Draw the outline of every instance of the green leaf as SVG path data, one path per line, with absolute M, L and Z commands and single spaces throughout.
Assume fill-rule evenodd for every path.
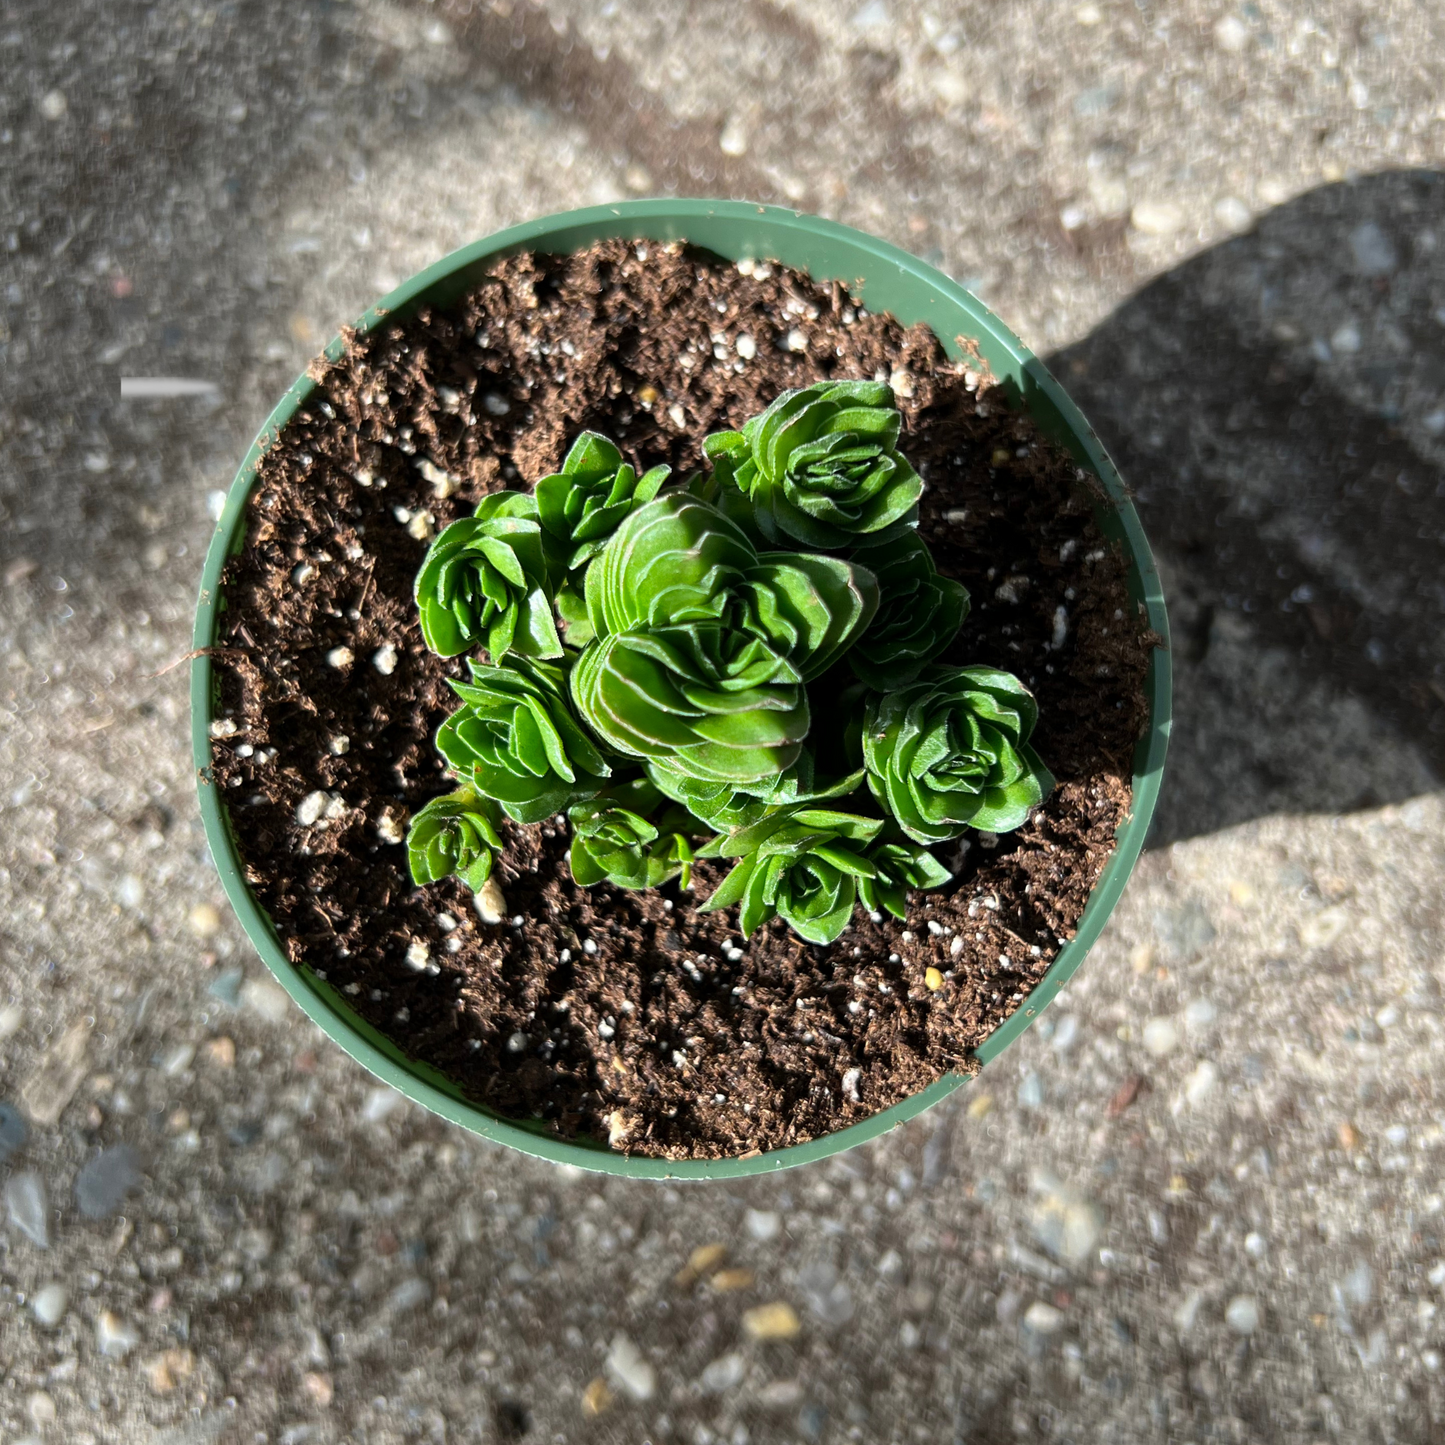
M 497 828 L 497 804 L 465 786 L 431 801 L 411 817 L 407 837 L 408 864 L 413 881 L 420 886 L 454 874 L 475 891 L 489 878 L 495 856 L 503 847 Z
M 1017 829 L 1052 790 L 1055 781 L 1028 742 L 1037 713 L 1033 697 L 1018 679 L 1001 670 L 983 667 L 933 668 L 914 684 L 869 702 L 864 726 L 863 751 L 870 789 L 910 838 L 927 845 L 960 835 L 969 826 L 995 833 Z
M 473 516 L 453 522 L 433 541 L 413 586 L 424 639 L 431 650 L 441 656 L 453 656 L 485 643 L 495 662 L 513 651 L 535 658 L 557 658 L 563 653 L 551 616 L 551 586 L 548 562 L 534 497 L 523 493 L 499 492 L 482 499 Z
M 450 683 L 464 705 L 439 728 L 436 746 L 456 773 L 470 780 L 478 791 L 495 800 L 519 823 L 537 822 L 601 791 L 612 769 L 572 713 L 566 695 L 566 676 L 560 667 L 518 659 L 508 665 L 471 665 L 472 683 Z
M 855 675 L 878 692 L 892 692 L 910 683 L 952 643 L 969 610 L 968 592 L 959 582 L 938 576 L 928 546 L 911 530 L 880 543 L 861 547 L 853 551 L 851 559 L 875 572 L 881 601 L 872 621 L 849 652 L 848 663 Z
M 735 433 L 719 433 L 704 440 L 704 451 L 752 501 L 757 529 L 775 545 L 792 540 L 814 548 L 836 549 L 855 544 L 861 537 L 916 520 L 916 506 L 923 484 L 897 446 L 901 421 L 890 387 L 872 382 L 821 382 L 809 387 L 782 393 L 765 412 L 744 424 L 741 446 Z

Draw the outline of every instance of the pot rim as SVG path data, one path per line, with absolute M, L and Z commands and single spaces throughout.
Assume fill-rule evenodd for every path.
M 1082 962 L 1117 902 L 1143 844 L 1157 801 L 1172 722 L 1168 619 L 1157 567 L 1124 483 L 1087 420 L 1034 354 L 971 293 L 932 266 L 881 239 L 805 212 L 741 201 L 663 198 L 621 202 L 550 215 L 502 230 L 450 254 L 407 280 L 368 310 L 355 325 L 360 333 L 426 305 L 445 306 L 473 287 L 491 260 L 526 248 L 563 254 L 608 237 L 655 241 L 685 240 L 734 261 L 750 256 L 808 270 L 817 279 L 842 279 L 874 311 L 891 311 L 905 324 L 928 320 L 950 356 L 961 356 L 965 339 L 1013 397 L 1102 484 L 1107 497 L 1096 513 L 1102 527 L 1126 552 L 1131 597 L 1141 603 L 1160 644 L 1152 650 L 1146 689 L 1151 717 L 1134 755 L 1132 810 L 1116 834 L 1116 847 L 1093 890 L 1071 940 L 1011 1015 L 973 1053 L 984 1066 L 994 1059 L 1036 1019 Z M 192 743 L 205 836 L 223 886 L 247 935 L 271 973 L 322 1031 L 383 1082 L 425 1108 L 491 1141 L 558 1163 L 625 1177 L 663 1179 L 727 1179 L 766 1173 L 818 1160 L 868 1141 L 920 1114 L 969 1081 L 955 1072 L 867 1119 L 801 1144 L 755 1154 L 708 1160 L 674 1160 L 616 1152 L 599 1141 L 561 1140 L 523 1122 L 504 1119 L 467 1099 L 439 1070 L 414 1060 L 349 1008 L 343 996 L 304 965 L 292 965 L 269 917 L 247 886 L 229 815 L 211 775 L 214 677 L 210 656 L 203 652 L 191 662 Z M 245 546 L 245 505 L 261 457 L 317 385 L 304 371 L 271 411 L 233 480 L 205 558 L 195 619 L 193 649 L 213 646 L 225 604 L 218 587 L 224 562 Z M 949 338 L 932 324 L 946 312 L 963 313 L 968 328 Z M 330 360 L 340 359 L 345 342 L 337 335 L 324 350 Z

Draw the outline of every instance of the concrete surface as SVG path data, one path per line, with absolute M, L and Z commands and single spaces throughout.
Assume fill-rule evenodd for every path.
M 8 3 L 0 26 L 0 1103 L 0 1439 L 79 1442 L 444 1441 L 1435 1441 L 1445 1413 L 1440 971 L 1445 967 L 1445 627 L 1445 19 L 1431 4 L 1129 3 L 568 3 Z M 336 325 L 440 253 L 518 218 L 621 195 L 673 191 L 789 200 L 907 244 L 973 286 L 1057 368 L 1115 450 L 1162 552 L 1179 636 L 1179 725 L 1158 840 L 1069 996 L 955 1103 L 835 1162 L 735 1188 L 610 1184 L 489 1149 L 377 1089 L 278 994 L 221 905 L 191 798 L 182 657 L 211 504 L 272 401 Z M 185 375 L 218 383 L 214 401 L 119 401 L 120 375 Z M 695 1249 L 724 1247 L 698 1280 L 676 1281 Z

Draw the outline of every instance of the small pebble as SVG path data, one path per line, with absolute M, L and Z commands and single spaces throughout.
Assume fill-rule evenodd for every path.
M 431 1288 L 426 1281 L 415 1275 L 401 1281 L 388 1295 L 385 1307 L 389 1313 L 397 1314 L 412 1310 L 428 1302 L 431 1297 Z
M 32 1312 L 39 1323 L 48 1328 L 54 1328 L 65 1315 L 68 1305 L 68 1293 L 62 1284 L 52 1282 L 39 1289 L 31 1300 Z
M 278 1023 L 287 1019 L 290 1012 L 290 997 L 277 983 L 262 979 L 247 979 L 239 989 L 239 999 L 242 1005 L 250 1009 L 269 1022 Z
M 404 1103 L 404 1097 L 396 1090 L 383 1086 L 379 1086 L 368 1091 L 361 1113 L 362 1120 L 369 1124 L 377 1124 L 382 1122 Z
M 646 1401 L 652 1397 L 656 1388 L 656 1372 L 652 1364 L 645 1359 L 638 1348 L 627 1335 L 619 1333 L 614 1338 L 605 1362 L 607 1370 L 614 1383 L 636 1401 Z
M 29 1126 L 20 1111 L 11 1105 L 0 1102 L 0 1164 L 4 1163 L 9 1157 L 25 1145 L 29 1136 Z
M 1147 1051 L 1157 1057 L 1164 1057 L 1175 1049 L 1179 1041 L 1177 1027 L 1171 1019 L 1163 1017 L 1149 1019 L 1142 1030 L 1142 1041 Z
M 496 925 L 502 923 L 506 917 L 506 901 L 497 879 L 493 876 L 488 879 L 474 896 L 474 906 L 483 924 Z
M 906 370 L 898 369 L 891 373 L 889 384 L 897 397 L 910 398 L 915 394 L 915 383 L 912 374 Z
M 735 1387 L 744 1377 L 746 1366 L 743 1355 L 739 1352 L 731 1352 L 711 1362 L 703 1371 L 698 1382 L 704 1394 L 720 1394 Z
M 74 1182 L 74 1195 L 81 1214 L 91 1220 L 106 1218 L 118 1210 L 127 1196 L 141 1185 L 141 1156 L 131 1145 L 119 1144 L 107 1148 L 88 1162 L 79 1172 Z
M 1225 1312 L 1225 1321 L 1229 1329 L 1238 1335 L 1251 1335 L 1259 1324 L 1259 1313 L 1256 1299 L 1252 1296 L 1241 1295 L 1233 1298 L 1229 1303 Z
M 209 938 L 221 928 L 222 917 L 218 908 L 210 902 L 200 902 L 192 907 L 188 916 L 188 923 L 193 933 L 202 938 Z
M 686 413 L 680 404 L 674 403 L 668 407 L 668 416 L 674 425 L 680 429 L 686 425 Z
M 376 671 L 385 676 L 389 676 L 394 673 L 398 659 L 398 652 L 396 646 L 389 642 L 382 645 L 372 656 L 372 664 Z
M 212 721 L 209 727 L 209 733 L 212 738 L 219 739 L 235 736 L 239 729 L 233 718 L 220 718 Z
M 28 1416 L 37 1429 L 43 1429 L 54 1423 L 57 1417 L 57 1408 L 53 1397 L 43 1390 L 33 1391 L 27 1398 L 26 1407 Z
M 337 756 L 345 755 L 349 751 L 350 740 L 347 735 L 342 734 L 332 738 L 329 743 L 329 750 L 332 755 Z
M 68 109 L 68 101 L 64 93 L 57 88 L 46 93 L 39 103 L 39 108 L 43 117 L 50 121 L 58 121 L 66 116 Z
M 926 987 L 931 991 L 937 991 L 943 986 L 944 978 L 940 970 L 935 967 L 930 967 L 925 970 L 924 980 Z
M 1218 1082 L 1218 1070 L 1212 1061 L 1206 1060 L 1198 1065 L 1185 1082 L 1184 1093 L 1186 1101 L 1192 1106 L 1199 1106 L 1212 1093 Z
M 207 1060 L 216 1067 L 228 1069 L 235 1065 L 236 1051 L 234 1041 L 228 1037 L 222 1036 L 210 1040 L 206 1045 L 204 1051 Z
M 785 1301 L 776 1301 L 747 1310 L 742 1317 L 742 1325 L 747 1335 L 754 1340 L 763 1341 L 789 1339 L 795 1338 L 801 1332 L 801 1323 L 793 1307 Z
M 430 955 L 426 944 L 419 940 L 415 940 L 409 946 L 405 957 L 408 965 L 414 970 L 418 972 L 424 971 L 430 961 Z
M 591 1380 L 583 1393 L 581 1404 L 584 1415 L 590 1418 L 595 1418 L 611 1407 L 615 1398 L 605 1379 L 600 1375 Z
M 305 796 L 297 806 L 295 812 L 296 822 L 302 826 L 312 826 L 321 818 L 329 802 L 328 794 L 321 790 L 316 790 Z
M 1199 998 L 1191 1001 L 1186 1007 L 1184 1013 L 1185 1024 L 1192 1031 L 1197 1032 L 1209 1028 L 1217 1018 L 1217 1007 L 1207 998 Z
M 1063 1326 L 1064 1317 L 1061 1311 L 1043 1301 L 1034 1301 L 1023 1315 L 1023 1326 L 1033 1334 L 1045 1336 L 1055 1334 Z
M 511 409 L 510 403 L 497 392 L 486 392 L 483 397 L 483 405 L 488 414 L 498 417 L 507 415 Z
M 38 1175 L 30 1170 L 15 1175 L 6 1183 L 5 1200 L 8 1217 L 11 1224 L 41 1249 L 47 1249 L 50 1244 L 47 1196 L 43 1183 Z
M 777 1212 L 756 1210 L 750 1208 L 744 1214 L 744 1228 L 752 1239 L 760 1243 L 766 1243 L 776 1239 L 781 1230 L 781 1217 Z
M 745 334 L 739 336 L 734 344 L 737 355 L 745 361 L 749 361 L 755 358 L 757 353 L 757 345 L 755 340 L 752 336 Z
M 794 328 L 787 333 L 784 344 L 786 350 L 796 353 L 806 353 L 808 344 L 806 336 L 800 329 Z
M 1244 1247 L 1246 1252 L 1253 1258 L 1262 1259 L 1267 1252 L 1267 1243 L 1263 1235 L 1257 1231 L 1251 1231 L 1245 1236 Z
M 404 817 L 389 809 L 379 816 L 376 825 L 376 833 L 383 843 L 395 845 L 404 842 Z
M 322 1408 L 329 1407 L 334 1397 L 334 1387 L 330 1376 L 324 1373 L 312 1371 L 305 1374 L 302 1381 L 303 1387 L 310 1399 Z
M 844 1097 L 848 1100 L 855 1103 L 861 1102 L 858 1087 L 861 1077 L 861 1069 L 855 1067 L 847 1070 L 843 1073 L 841 1086 Z
M 139 1343 L 139 1335 L 135 1329 L 112 1311 L 106 1310 L 99 1315 L 96 1325 L 97 1347 L 102 1355 L 113 1358 L 122 1359 Z
M 354 663 L 354 654 L 351 648 L 341 645 L 328 651 L 325 657 L 327 664 L 336 669 L 347 669 Z
M 1044 1101 L 1043 1083 L 1037 1072 L 1031 1070 L 1020 1083 L 1018 1094 L 1018 1101 L 1021 1107 L 1033 1110 L 1042 1108 Z

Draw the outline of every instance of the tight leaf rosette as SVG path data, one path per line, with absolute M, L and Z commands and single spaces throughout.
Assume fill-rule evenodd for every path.
M 709 911 L 740 903 L 739 925 L 745 938 L 774 916 L 781 916 L 803 939 L 816 944 L 831 944 L 847 927 L 858 897 L 860 880 L 872 877 L 876 870 L 865 851 L 884 826 L 884 820 L 833 810 L 804 807 L 783 810 L 753 825 L 717 839 L 699 850 L 699 856 L 736 857 L 740 859 L 701 909 Z
M 467 786 L 432 800 L 412 817 L 406 838 L 409 868 L 413 880 L 419 887 L 455 874 L 474 892 L 480 889 L 491 875 L 494 858 L 504 847 L 497 831 L 497 804 Z
M 635 780 L 591 801 L 574 805 L 567 814 L 573 830 L 570 860 L 574 880 L 584 887 L 603 881 L 628 889 L 653 888 L 680 874 L 683 888 L 689 886 L 694 853 L 688 836 L 697 825 L 685 810 L 669 803 L 655 821 L 647 817 L 664 799 L 646 780 Z
M 773 544 L 797 542 L 809 547 L 839 550 L 893 525 L 912 525 L 923 484 L 897 446 L 901 422 L 892 390 L 886 383 L 838 380 L 784 392 L 762 414 L 749 420 L 740 431 L 716 432 L 704 440 L 704 449 L 726 487 L 729 481 L 752 503 L 754 524 L 764 538 Z
M 880 591 L 880 606 L 869 626 L 850 651 L 847 659 L 854 674 L 871 688 L 887 693 L 909 684 L 952 643 L 969 611 L 968 589 L 955 580 L 938 575 L 928 545 L 912 530 L 879 544 L 854 551 L 853 558 L 876 574 Z
M 449 683 L 464 705 L 440 727 L 435 743 L 453 770 L 484 795 L 497 801 L 511 818 L 522 823 L 537 822 L 595 794 L 605 786 L 612 769 L 567 705 L 565 674 L 556 665 L 519 659 L 503 666 L 471 664 L 472 684 Z
M 672 471 L 667 465 L 655 466 L 639 476 L 612 441 L 596 432 L 583 432 L 571 446 L 560 472 L 541 478 L 534 487 L 540 523 L 561 550 L 566 575 L 553 598 L 565 625 L 568 645 L 579 648 L 592 638 L 581 587 L 582 571 L 629 513 L 654 498 Z
M 800 553 L 758 553 L 743 532 L 712 506 L 684 493 L 658 498 L 630 515 L 587 569 L 587 615 L 596 635 L 572 670 L 571 687 L 581 716 L 609 745 L 628 756 L 662 763 L 691 778 L 738 784 L 777 776 L 798 760 L 811 722 L 805 686 L 844 654 L 877 610 L 877 585 L 870 571 L 839 559 Z
M 1054 780 L 1028 741 L 1038 716 L 1032 694 L 1012 674 L 989 667 L 934 668 L 916 683 L 897 692 L 870 700 L 863 729 L 863 752 L 870 790 L 909 837 L 928 846 L 959 835 L 968 827 L 1000 833 L 1019 827 L 1052 790 Z
M 561 657 L 562 649 L 552 612 L 552 562 L 548 556 L 558 546 L 540 524 L 535 496 L 504 490 L 483 498 L 472 517 L 453 522 L 433 541 L 416 579 L 414 592 L 426 646 L 446 658 L 483 645 L 495 663 L 510 654 L 543 659 Z
M 632 510 L 652 500 L 670 475 L 670 467 L 656 466 L 639 476 L 612 441 L 597 433 L 584 430 L 573 443 L 560 471 L 536 482 L 535 495 L 541 525 L 566 548 L 565 565 L 569 573 L 585 566 Z
M 888 912 L 900 920 L 906 918 L 906 894 L 909 889 L 934 889 L 949 881 L 951 875 L 926 848 L 904 839 L 882 837 L 869 848 L 866 859 L 874 868 L 872 876 L 860 877 L 858 884 L 860 900 L 873 913 Z

